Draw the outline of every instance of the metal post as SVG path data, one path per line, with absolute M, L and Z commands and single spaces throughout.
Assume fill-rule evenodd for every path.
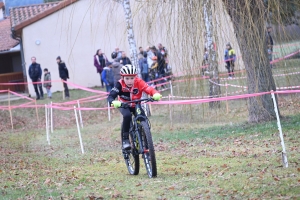
M 275 96 L 273 92 L 274 91 L 271 91 L 272 99 L 273 99 L 274 109 L 276 114 L 278 130 L 279 130 L 279 134 L 281 142 L 282 148 L 282 160 L 284 167 L 288 168 L 288 163 L 286 151 L 285 147 L 284 140 L 282 132 L 281 124 L 278 112 L 276 100 Z
M 110 106 L 109 101 L 108 103 L 108 120 L 111 121 L 111 117 Z
M 48 120 L 48 109 L 46 103 L 45 105 L 45 112 L 46 124 L 45 128 L 46 126 L 46 137 L 48 144 L 49 146 L 50 144 L 50 139 L 49 135 L 48 122 L 49 118 Z
M 49 105 L 51 105 L 50 110 L 51 124 L 50 122 L 51 128 L 51 133 L 53 133 L 53 107 L 52 109 L 53 104 L 51 100 L 51 104 Z
M 82 129 L 83 127 L 83 122 L 80 108 L 80 103 L 78 99 L 77 103 L 78 101 L 78 105 L 79 111 L 78 109 L 79 116 L 81 127 Z
M 74 106 L 74 109 L 76 121 L 78 133 L 79 138 L 80 142 L 80 143 L 82 154 L 84 154 L 84 149 L 83 145 L 82 140 L 80 129 L 79 122 L 78 123 L 78 118 L 76 108 L 76 106 Z

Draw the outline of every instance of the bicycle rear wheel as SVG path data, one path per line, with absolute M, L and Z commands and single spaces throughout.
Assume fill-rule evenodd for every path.
M 152 137 L 148 123 L 145 121 L 141 121 L 139 126 L 139 130 L 143 138 L 143 142 L 144 152 L 143 156 L 145 165 L 149 178 L 156 177 L 157 175 L 157 170 L 155 154 Z
M 137 149 L 136 148 L 134 141 L 135 141 L 132 135 L 133 134 L 129 134 L 129 138 L 131 146 L 131 149 L 129 150 L 123 150 L 124 160 L 125 158 L 125 163 L 127 167 L 128 171 L 131 175 L 138 175 L 139 173 L 140 165 L 139 154 Z

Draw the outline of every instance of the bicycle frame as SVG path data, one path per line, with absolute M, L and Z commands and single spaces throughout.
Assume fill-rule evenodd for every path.
M 144 150 L 142 138 L 142 136 L 139 130 L 138 129 L 138 123 L 143 120 L 146 121 L 148 121 L 148 119 L 145 114 L 144 110 L 142 108 L 140 103 L 137 103 L 135 109 L 135 111 L 133 123 L 134 129 L 133 134 L 134 134 L 133 136 L 136 136 L 138 139 L 139 146 L 138 144 L 139 149 L 138 150 L 139 154 L 143 154 L 145 153 Z M 136 137 L 132 137 L 134 138 Z

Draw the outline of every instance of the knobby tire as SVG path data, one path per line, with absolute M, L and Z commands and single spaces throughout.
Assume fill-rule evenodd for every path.
M 150 131 L 149 124 L 148 125 L 147 121 L 141 121 L 140 124 L 140 132 L 143 138 L 143 144 L 145 150 L 146 148 L 148 152 L 143 154 L 144 161 L 148 176 L 151 178 L 157 176 L 157 168 L 156 163 L 155 152 L 153 144 L 152 136 Z

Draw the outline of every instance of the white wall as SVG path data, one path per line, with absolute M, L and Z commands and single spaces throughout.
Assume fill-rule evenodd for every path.
M 0 19 L 1 21 L 4 17 L 4 14 L 3 9 L 0 9 Z
M 69 81 L 85 87 L 91 87 L 96 85 L 100 85 L 100 79 L 93 64 L 93 56 L 100 47 L 106 54 L 111 61 L 110 53 L 114 50 L 116 46 L 130 54 L 128 44 L 124 13 L 122 5 L 110 0 L 81 0 L 24 28 L 23 33 L 24 53 L 27 70 L 31 62 L 31 57 L 35 55 L 42 68 L 48 68 L 52 75 L 52 80 L 59 80 L 58 67 L 56 63 L 56 57 L 59 55 L 65 61 L 70 73 L 70 79 Z M 141 3 L 132 0 L 131 3 L 134 21 L 134 30 L 137 43 L 137 47 L 141 46 L 156 45 L 161 42 L 170 50 L 170 61 L 174 69 L 181 67 L 178 60 L 180 53 L 174 51 L 180 51 L 180 46 L 176 47 L 176 32 L 173 39 L 166 32 L 174 31 L 165 26 L 158 20 L 159 16 L 148 16 L 145 14 L 147 10 L 147 4 L 141 8 Z M 61 83 L 53 83 L 52 91 L 61 91 L 63 88 Z M 223 57 L 223 48 L 226 42 L 219 42 L 221 57 Z M 33 86 L 29 86 L 29 93 L 34 96 Z M 148 26 L 151 21 L 156 28 L 150 30 Z M 200 52 L 202 53 L 203 45 L 199 45 Z M 37 40 L 41 41 L 40 45 L 34 44 Z M 230 28 L 226 34 L 230 34 Z M 161 8 L 160 12 L 163 12 L 163 8 Z

